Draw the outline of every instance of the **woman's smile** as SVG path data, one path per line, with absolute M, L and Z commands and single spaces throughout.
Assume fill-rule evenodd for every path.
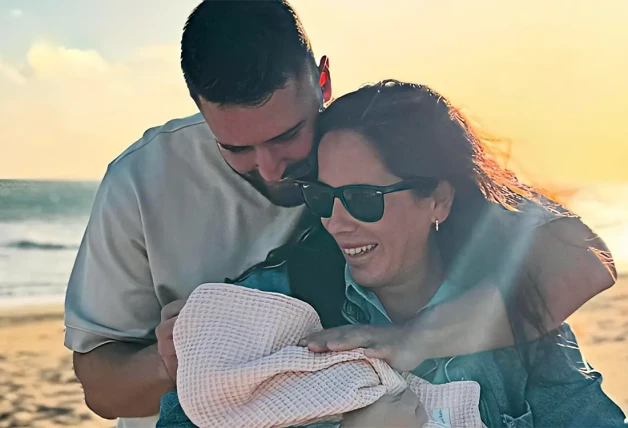
M 351 264 L 371 257 L 377 248 L 379 244 L 368 244 L 364 245 L 359 245 L 341 246 L 343 252 L 347 261 L 347 263 Z

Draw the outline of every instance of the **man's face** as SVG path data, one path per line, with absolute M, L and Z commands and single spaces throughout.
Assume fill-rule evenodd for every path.
M 299 189 L 292 181 L 284 178 L 298 178 L 312 171 L 310 155 L 312 151 L 312 146 L 315 123 L 321 104 L 320 88 L 310 76 L 306 75 L 301 78 L 290 78 L 283 89 L 279 89 L 262 105 L 250 107 L 242 106 L 225 106 L 209 102 L 201 98 L 200 103 L 201 112 L 215 136 L 220 150 L 227 163 L 273 203 L 282 206 L 297 206 L 303 202 Z

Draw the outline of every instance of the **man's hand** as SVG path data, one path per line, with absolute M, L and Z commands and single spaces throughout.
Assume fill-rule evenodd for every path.
M 300 342 L 300 346 L 306 346 L 313 352 L 342 351 L 365 348 L 365 356 L 385 360 L 390 366 L 399 371 L 412 371 L 427 359 L 469 354 L 509 346 L 514 343 L 507 313 L 501 294 L 497 288 L 487 284 L 473 288 L 457 299 L 442 303 L 437 306 L 420 310 L 416 317 L 401 325 L 377 326 L 369 326 L 357 325 L 332 328 L 311 334 Z
M 412 324 L 381 326 L 350 325 L 333 328 L 313 333 L 302 340 L 299 344 L 306 347 L 313 352 L 346 351 L 358 348 L 365 348 L 365 355 L 370 358 L 375 358 L 384 360 L 393 368 L 400 371 L 411 371 L 420 365 L 425 358 L 420 351 L 422 339 L 421 334 L 422 330 L 418 328 L 412 328 Z
M 161 322 L 157 327 L 155 332 L 157 337 L 158 345 L 158 351 L 162 359 L 168 373 L 172 380 L 176 382 L 178 363 L 173 340 L 173 332 L 174 326 L 180 312 L 185 304 L 185 300 L 176 300 L 162 307 L 161 316 Z
M 371 427 L 376 428 L 384 427 L 405 428 L 419 428 L 424 426 L 428 419 L 424 406 L 419 400 L 416 394 L 407 388 L 400 396 L 384 396 L 370 406 L 351 412 L 344 414 L 340 428 L 367 428 Z

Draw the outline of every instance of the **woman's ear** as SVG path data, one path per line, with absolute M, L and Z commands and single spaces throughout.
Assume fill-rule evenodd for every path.
M 455 195 L 455 190 L 451 184 L 447 181 L 441 180 L 432 194 L 432 197 L 434 201 L 434 220 L 438 220 L 439 224 L 445 222 L 450 212 Z

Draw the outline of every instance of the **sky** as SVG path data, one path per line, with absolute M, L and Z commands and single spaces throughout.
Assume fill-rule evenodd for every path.
M 296 0 L 292 1 L 312 41 L 316 56 L 330 56 L 335 97 L 385 77 L 427 84 L 448 97 L 486 131 L 511 143 L 511 168 L 538 184 L 576 185 L 594 182 L 628 182 L 628 28 L 628 0 L 529 0 L 525 2 L 425 0 Z M 0 178 L 74 179 L 101 179 L 108 163 L 148 129 L 172 119 L 196 113 L 196 107 L 188 96 L 179 67 L 179 42 L 184 21 L 199 0 L 0 0 Z

